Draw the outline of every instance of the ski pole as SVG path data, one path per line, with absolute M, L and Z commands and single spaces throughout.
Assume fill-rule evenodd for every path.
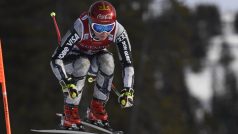
M 56 15 L 56 13 L 55 12 L 51 12 L 50 16 L 52 17 L 56 31 L 57 35 L 58 42 L 59 46 L 61 41 L 61 36 L 59 28 L 55 17 Z

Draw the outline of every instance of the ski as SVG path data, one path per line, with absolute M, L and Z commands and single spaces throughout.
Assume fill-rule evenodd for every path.
M 86 132 L 80 131 L 69 130 L 65 130 L 51 129 L 31 129 L 31 131 L 41 133 L 52 133 L 59 134 L 57 133 L 66 134 L 97 134 L 95 133 Z
M 122 131 L 110 131 L 101 127 L 97 126 L 93 124 L 82 121 L 82 123 L 81 121 L 82 125 L 90 127 L 103 132 L 109 134 L 124 134 L 124 132 Z

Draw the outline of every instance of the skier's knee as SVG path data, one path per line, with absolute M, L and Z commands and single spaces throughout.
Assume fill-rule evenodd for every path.
M 88 58 L 84 57 L 81 57 L 75 61 L 73 65 L 74 69 L 73 74 L 73 76 L 78 77 L 86 76 L 86 75 L 88 71 L 90 66 L 90 62 Z

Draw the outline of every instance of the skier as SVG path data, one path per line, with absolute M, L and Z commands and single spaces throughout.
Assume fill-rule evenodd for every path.
M 120 105 L 124 108 L 133 106 L 133 102 L 134 92 L 133 88 L 134 80 L 134 68 L 132 62 L 131 51 L 131 47 L 126 30 L 124 28 L 116 19 L 116 11 L 112 4 L 106 1 L 97 1 L 91 5 L 88 11 L 81 14 L 79 18 L 74 22 L 73 26 L 64 36 L 59 47 L 57 48 L 52 56 L 51 63 L 51 67 L 61 86 L 64 94 L 64 115 L 63 128 L 66 129 L 76 128 L 82 130 L 81 120 L 78 111 L 78 106 L 81 99 L 83 87 L 84 88 L 86 76 L 89 74 L 96 76 L 96 80 L 94 88 L 93 98 L 91 101 L 87 114 L 87 118 L 90 122 L 108 130 L 112 130 L 109 124 L 108 115 L 105 109 L 105 106 L 108 100 L 111 89 L 115 64 L 114 63 L 113 55 L 107 49 L 113 42 L 117 49 L 122 67 L 124 88 L 122 89 L 118 98 Z

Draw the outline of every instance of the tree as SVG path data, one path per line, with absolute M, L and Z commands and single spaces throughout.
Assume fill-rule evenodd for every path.
M 216 127 L 210 127 L 213 129 L 214 133 L 220 134 L 224 133 L 231 134 L 238 132 L 238 130 L 236 126 L 237 118 L 238 116 L 236 107 L 238 106 L 238 102 L 237 95 L 238 95 L 237 88 L 237 78 L 234 71 L 231 67 L 231 64 L 234 59 L 234 57 L 231 52 L 230 49 L 231 49 L 229 44 L 225 42 L 222 45 L 221 57 L 219 62 L 221 67 L 222 67 L 220 71 L 223 71 L 224 76 L 223 81 L 224 79 L 224 86 L 219 89 L 214 89 L 215 93 L 213 98 L 212 105 L 213 111 L 212 109 L 213 114 L 212 114 L 217 123 L 216 122 Z
M 235 16 L 234 26 L 235 28 L 235 32 L 238 33 L 238 13 L 236 13 Z
M 209 46 L 210 43 L 209 42 L 210 38 L 219 34 L 221 34 L 221 24 L 220 15 L 219 11 L 216 6 L 212 5 L 199 5 L 193 14 L 192 24 L 195 25 L 192 27 L 193 33 L 190 47 L 192 56 L 193 57 L 191 61 L 191 66 L 193 70 L 194 71 L 199 72 L 203 67 L 203 61 L 206 56 L 207 50 Z

